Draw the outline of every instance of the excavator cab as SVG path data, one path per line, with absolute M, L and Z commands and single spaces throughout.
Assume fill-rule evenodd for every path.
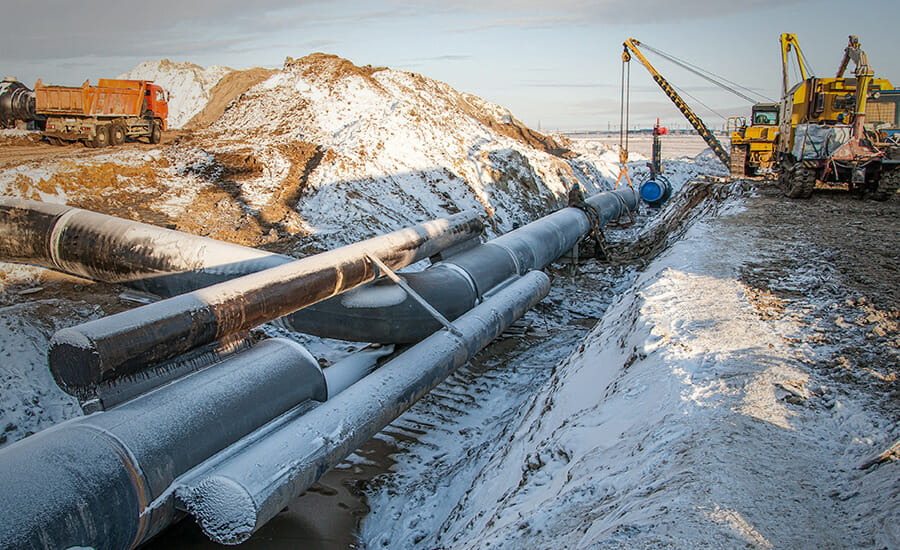
M 779 126 L 779 117 L 780 105 L 777 103 L 757 103 L 752 108 L 752 126 Z

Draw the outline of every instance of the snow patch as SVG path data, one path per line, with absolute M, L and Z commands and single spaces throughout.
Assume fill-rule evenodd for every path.
M 172 62 L 167 59 L 156 61 L 147 61 L 140 64 L 130 71 L 119 75 L 119 79 L 144 80 L 151 80 L 169 93 L 168 110 L 169 108 L 168 124 L 170 128 L 180 128 L 204 108 L 209 100 L 212 88 L 227 74 L 233 71 L 230 68 L 216 65 L 204 68 L 194 64 L 185 62 Z

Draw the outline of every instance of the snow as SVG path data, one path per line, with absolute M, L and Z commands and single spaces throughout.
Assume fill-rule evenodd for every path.
M 680 241 L 653 262 L 615 300 L 592 331 L 528 397 L 522 397 L 518 369 L 532 365 L 530 358 L 510 357 L 504 384 L 477 382 L 468 395 L 481 395 L 480 385 L 492 386 L 484 403 L 434 421 L 444 393 L 459 391 L 453 382 L 435 389 L 436 401 L 410 410 L 391 427 L 429 425 L 428 432 L 411 443 L 395 441 L 401 448 L 393 474 L 369 496 L 372 513 L 363 522 L 361 539 L 366 547 L 538 548 L 805 547 L 896 547 L 898 540 L 890 505 L 876 500 L 897 495 L 896 481 L 887 470 L 864 476 L 856 467 L 884 445 L 881 427 L 893 423 L 848 396 L 838 394 L 804 367 L 804 360 L 817 351 L 802 343 L 810 328 L 791 315 L 772 322 L 756 313 L 737 274 L 743 263 L 759 259 L 761 237 L 731 219 L 744 211 L 737 199 L 715 217 L 694 224 Z M 458 435 L 474 431 L 483 432 L 478 438 Z
M 204 68 L 194 64 L 185 62 L 172 62 L 167 59 L 156 61 L 147 61 L 140 64 L 130 71 L 116 77 L 121 79 L 142 80 L 151 80 L 169 93 L 168 108 L 168 128 L 180 128 L 204 108 L 210 97 L 210 91 L 225 75 L 233 70 L 222 66 L 211 66 Z
M 736 272 L 762 253 L 763 236 L 733 221 L 744 209 L 736 199 L 715 215 L 693 225 L 678 243 L 646 267 L 597 267 L 573 277 L 556 277 L 550 297 L 524 319 L 547 339 L 460 370 L 378 436 L 400 447 L 392 476 L 372 489 L 360 540 L 368 547 L 530 548 L 535 547 L 897 547 L 900 542 L 892 496 L 898 494 L 896 469 L 882 467 L 863 472 L 857 466 L 884 448 L 884 426 L 897 425 L 817 377 L 803 363 L 823 352 L 803 339 L 813 329 L 791 314 L 772 321 L 756 315 Z M 577 181 L 590 193 L 610 187 L 618 175 L 618 151 L 595 140 L 576 140 L 569 146 L 578 156 L 564 158 L 536 149 L 495 129 L 514 120 L 507 110 L 416 74 L 394 70 L 343 70 L 339 60 L 321 59 L 294 62 L 241 96 L 208 131 L 199 131 L 193 140 L 158 149 L 126 149 L 26 162 L 0 169 L 0 193 L 63 203 L 96 191 L 61 186 L 53 177 L 103 162 L 127 167 L 150 164 L 159 177 L 153 208 L 176 220 L 190 217 L 200 191 L 226 184 L 222 154 L 245 154 L 259 163 L 260 170 L 226 182 L 241 210 L 251 216 L 284 199 L 289 213 L 279 222 L 330 249 L 454 211 L 476 209 L 488 216 L 490 237 L 564 205 L 568 188 Z M 81 413 L 74 400 L 56 387 L 45 364 L 49 338 L 58 329 L 103 315 L 97 307 L 76 300 L 43 297 L 40 269 L 1 264 L 0 375 L 0 446 Z M 178 128 L 203 108 L 212 88 L 230 69 L 163 62 L 145 63 L 121 77 L 152 79 L 171 92 L 170 125 Z M 672 203 L 687 200 L 677 193 L 698 177 L 728 175 L 709 149 L 695 156 L 668 155 L 662 167 L 677 194 Z M 325 363 L 336 362 L 364 346 L 291 334 Z M 606 232 L 610 241 L 626 242 L 659 226 L 661 217 L 652 217 L 627 230 Z M 629 167 L 636 184 L 647 176 L 646 157 L 632 150 Z M 313 144 L 317 155 L 296 159 L 288 147 L 299 142 Z M 357 307 L 372 307 L 371 296 L 347 294 L 341 299 Z M 402 298 L 402 290 L 388 286 L 377 299 L 385 303 Z M 118 173 L 117 185 L 128 190 L 139 183 L 137 178 Z M 267 336 L 289 334 L 269 324 L 261 329 Z M 801 280 L 822 275 L 799 270 L 791 276 Z M 280 198 L 286 187 L 297 191 L 289 200 Z M 708 212 L 703 204 L 691 215 Z
M 99 309 L 85 304 L 70 304 L 58 299 L 44 297 L 40 285 L 42 270 L 34 267 L 0 263 L 0 291 L 7 295 L 20 286 L 28 286 L 28 298 L 23 302 L 0 307 L 0 379 L 4 383 L 0 393 L 0 447 L 67 419 L 82 414 L 76 399 L 63 392 L 55 383 L 47 366 L 47 351 L 52 333 L 66 323 L 64 319 L 85 320 L 101 315 Z
M 491 217 L 489 235 L 511 230 L 513 223 L 525 223 L 564 204 L 568 188 L 578 180 L 590 191 L 609 187 L 616 171 L 608 164 L 615 159 L 603 158 L 600 168 L 588 159 L 568 160 L 543 152 L 490 128 L 473 114 L 496 123 L 507 119 L 506 110 L 452 89 L 445 84 L 403 71 L 386 69 L 368 73 L 356 68 L 349 69 L 334 57 L 299 61 L 247 91 L 211 128 L 211 132 L 219 132 L 214 151 L 249 151 L 266 166 L 260 175 L 242 182 L 241 193 L 251 207 L 260 208 L 267 204 L 275 191 L 290 183 L 291 163 L 283 151 L 283 145 L 297 141 L 314 143 L 324 155 L 309 175 L 296 211 L 328 247 L 339 239 L 357 239 L 359 226 L 382 233 L 448 211 L 478 209 Z M 347 71 L 336 79 L 333 72 Z

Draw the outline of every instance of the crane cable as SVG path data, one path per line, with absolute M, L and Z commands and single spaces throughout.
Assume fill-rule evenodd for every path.
M 619 160 L 622 167 L 613 189 L 617 189 L 622 180 L 623 175 L 629 186 L 633 188 L 633 184 L 628 172 L 628 142 L 629 134 L 628 127 L 630 124 L 630 65 L 627 49 L 622 58 L 621 89 L 620 119 L 619 152 Z
M 729 118 L 711 107 L 695 96 L 691 94 L 682 88 L 676 85 L 669 81 L 669 85 L 670 85 L 682 94 L 687 96 L 701 105 L 714 114 L 725 120 Z
M 738 88 L 763 99 L 770 102 L 775 102 L 772 99 L 762 94 L 695 65 L 653 47 L 641 41 L 641 44 L 644 48 L 697 75 L 711 83 L 742 98 L 751 103 L 757 103 L 757 100 L 739 91 Z
M 622 63 L 621 84 L 620 89 L 621 93 L 620 112 L 620 124 L 619 141 L 620 151 L 625 151 L 627 155 L 628 145 L 628 130 L 630 110 L 630 64 L 623 58 Z M 626 78 L 626 65 L 627 67 L 627 81 Z

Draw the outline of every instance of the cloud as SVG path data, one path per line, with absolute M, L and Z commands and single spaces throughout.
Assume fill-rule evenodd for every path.
M 800 4 L 810 0 L 745 0 L 741 2 L 723 2 L 719 0 L 632 0 L 628 2 L 617 0 L 557 0 L 553 2 L 525 0 L 512 2 L 500 0 L 421 0 L 420 4 L 446 14 L 465 14 L 473 17 L 468 24 L 455 28 L 455 32 L 472 32 L 505 27 L 513 27 L 534 29 L 547 28 L 563 25 L 602 26 L 633 24 L 668 24 L 715 19 L 738 13 L 771 10 L 776 7 L 781 8 L 791 4 Z M 479 17 L 503 14 L 503 17 Z

